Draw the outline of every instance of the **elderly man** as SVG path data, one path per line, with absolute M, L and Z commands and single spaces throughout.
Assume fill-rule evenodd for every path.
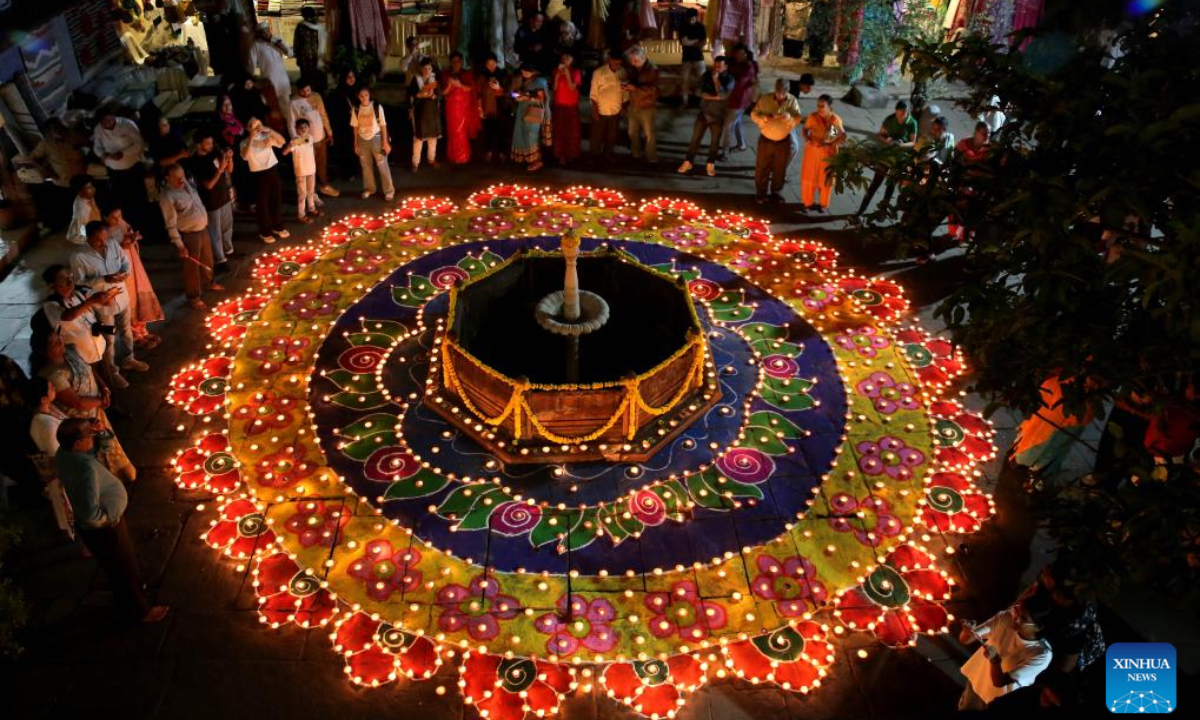
M 628 57 L 630 68 L 629 76 L 623 89 L 629 94 L 630 100 L 627 116 L 632 155 L 635 159 L 643 157 L 643 143 L 645 160 L 651 165 L 657 164 L 657 149 L 655 119 L 656 106 L 659 95 L 659 70 L 649 59 L 643 46 L 639 45 L 629 50 Z
M 313 151 L 316 169 L 317 191 L 327 196 L 336 197 L 341 193 L 329 184 L 328 175 L 328 146 L 333 144 L 333 133 L 322 96 L 314 90 L 310 81 L 303 77 L 296 85 L 296 93 L 291 102 L 291 113 L 292 123 L 289 129 L 292 138 L 298 137 L 295 126 L 296 120 L 305 119 L 309 124 L 309 137 L 313 145 Z
M 137 126 L 131 119 L 117 116 L 113 110 L 109 109 L 102 112 L 99 123 L 94 132 L 93 151 L 105 164 L 115 194 L 127 208 L 139 211 L 146 200 L 145 171 L 143 160 L 146 148 L 146 143 Z
M 176 247 L 183 262 L 183 275 L 185 291 L 190 306 L 203 311 L 206 307 L 201 297 L 203 290 L 224 290 L 223 286 L 213 282 L 213 262 L 211 241 L 208 231 L 208 213 L 196 189 L 188 179 L 180 165 L 174 164 L 167 169 L 165 185 L 160 193 L 159 203 L 170 240 Z
M 284 64 L 284 59 L 290 55 L 290 50 L 282 40 L 271 35 L 268 24 L 262 21 L 256 28 L 254 41 L 249 54 L 249 69 L 252 75 L 266 79 L 274 89 L 280 114 L 286 127 L 290 126 L 291 83 Z
M 55 456 L 56 470 L 70 502 L 80 537 L 94 558 L 98 561 L 112 588 L 116 607 L 135 621 L 153 623 L 162 620 L 168 614 L 168 607 L 163 605 L 153 606 L 146 594 L 137 558 L 124 516 L 128 503 L 128 495 L 120 480 L 96 458 L 97 429 L 93 421 L 77 418 L 66 418 L 58 427 L 55 438 L 60 446 Z
M 90 288 L 95 292 L 104 292 L 111 288 L 121 289 L 110 304 L 101 310 L 101 318 L 104 323 L 113 325 L 114 333 L 106 338 L 104 359 L 111 373 L 118 374 L 120 370 L 144 372 L 149 369 L 147 364 L 134 357 L 134 338 L 130 314 L 130 300 L 123 286 L 132 271 L 128 257 L 117 241 L 110 238 L 107 226 L 101 221 L 92 221 L 86 225 L 86 245 L 72 253 L 70 266 L 76 283 Z
M 753 108 L 751 118 L 759 127 L 761 133 L 758 146 L 755 180 L 757 202 L 781 202 L 783 198 L 780 193 L 785 181 L 788 161 L 795 153 L 795 129 L 802 121 L 802 114 L 797 99 L 787 92 L 786 82 L 783 78 L 776 80 L 773 92 L 761 96 Z
M 621 54 L 615 50 L 610 50 L 606 64 L 595 71 L 593 75 L 589 97 L 591 105 L 591 125 L 589 147 L 589 152 L 595 160 L 603 154 L 605 162 L 613 160 L 618 135 L 621 114 L 625 101 L 624 83 L 626 78 Z

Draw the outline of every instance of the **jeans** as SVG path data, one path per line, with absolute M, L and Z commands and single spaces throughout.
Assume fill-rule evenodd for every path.
M 114 327 L 113 335 L 105 337 L 106 345 L 104 353 L 104 363 L 111 368 L 119 369 L 125 362 L 134 358 L 134 337 L 132 328 L 130 307 L 115 313 L 111 316 Z
M 214 263 L 222 263 L 226 261 L 227 255 L 233 252 L 232 238 L 233 234 L 233 203 L 229 202 L 217 209 L 208 211 L 208 231 L 210 236 Z
M 382 150 L 382 132 L 369 140 L 358 137 L 357 142 L 357 152 L 363 176 L 363 191 L 372 194 L 376 191 L 375 172 L 377 167 L 384 194 L 394 194 L 394 187 L 387 157 Z
M 724 145 L 728 151 L 735 147 L 745 147 L 745 142 L 743 127 L 743 121 L 745 113 L 745 108 L 737 108 L 726 120 Z
M 644 152 L 646 159 L 650 162 L 657 162 L 655 119 L 655 107 L 644 108 L 630 107 L 627 112 L 628 126 L 631 142 L 631 150 L 634 158 L 641 158 L 643 154 L 643 141 L 645 146 Z
M 688 162 L 692 161 L 697 153 L 705 132 L 710 134 L 710 144 L 707 159 L 707 163 L 714 163 L 721 152 L 721 139 L 723 135 L 724 119 L 712 119 L 700 111 L 694 124 L 692 137 L 685 158 Z

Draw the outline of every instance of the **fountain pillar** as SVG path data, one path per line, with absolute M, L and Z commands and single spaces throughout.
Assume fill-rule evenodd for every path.
M 561 248 L 565 261 L 564 294 L 562 311 L 563 319 L 569 322 L 577 322 L 580 316 L 579 284 L 577 269 L 577 260 L 581 241 L 570 231 L 561 238 Z

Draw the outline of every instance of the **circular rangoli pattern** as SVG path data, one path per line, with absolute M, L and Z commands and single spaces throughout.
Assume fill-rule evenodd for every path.
M 207 489 L 223 498 L 205 541 L 232 558 L 252 561 L 262 618 L 270 624 L 329 625 L 352 680 L 366 684 L 431 677 L 444 662 L 458 666 L 460 692 L 488 718 L 555 713 L 563 695 L 596 687 L 646 716 L 672 716 L 701 685 L 731 676 L 807 693 L 830 671 L 846 631 L 872 632 L 886 645 L 912 644 L 919 633 L 944 631 L 952 581 L 927 545 L 946 533 L 973 532 L 993 511 L 990 497 L 975 489 L 976 463 L 994 456 L 990 426 L 944 394 L 963 366 L 953 346 L 901 322 L 908 306 L 895 283 L 839 270 L 835 251 L 812 242 L 773 238 L 764 222 L 661 197 L 635 206 L 613 191 L 576 187 L 560 192 L 505 185 L 475 193 L 462 208 L 445 198 L 409 198 L 381 218 L 351 216 L 329 226 L 319 241 L 259 257 L 255 265 L 256 291 L 218 306 L 208 322 L 215 353 L 175 376 L 170 402 L 207 421 L 205 433 L 175 459 L 180 486 Z M 703 416 L 641 463 L 557 462 L 505 465 L 431 410 L 430 372 L 440 372 L 439 345 L 453 283 L 481 275 L 523 248 L 552 249 L 569 228 L 582 240 L 584 252 L 602 248 L 687 283 L 708 341 L 707 372 L 721 396 Z M 571 447 L 538 440 L 520 451 L 560 456 Z

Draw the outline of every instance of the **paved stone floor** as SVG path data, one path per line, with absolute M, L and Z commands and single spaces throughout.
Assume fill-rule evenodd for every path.
M 182 306 L 177 266 L 169 247 L 159 242 L 144 248 L 147 265 L 170 317 L 158 329 L 166 341 L 145 358 L 153 367 L 117 397 L 130 416 L 117 430 L 140 471 L 128 517 L 149 581 L 173 612 L 161 625 L 129 628 L 113 623 L 109 610 L 111 596 L 94 564 L 50 529 L 48 516 L 31 518 L 34 528 L 9 566 L 27 592 L 32 616 L 23 659 L 0 679 L 5 718 L 111 717 L 172 719 L 228 717 L 250 718 L 407 717 L 430 718 L 478 717 L 452 692 L 436 695 L 437 685 L 453 686 L 457 676 L 448 669 L 432 682 L 403 682 L 378 690 L 358 690 L 343 678 L 341 659 L 332 652 L 323 630 L 267 629 L 257 623 L 250 580 L 200 542 L 211 514 L 201 509 L 210 499 L 175 489 L 168 461 L 192 432 L 193 420 L 165 403 L 165 389 L 172 374 L 201 351 L 202 315 Z M 862 238 L 841 229 L 859 198 L 837 196 L 825 221 L 808 225 L 798 213 L 798 166 L 785 192 L 788 205 L 763 208 L 752 203 L 753 151 L 735 155 L 716 178 L 676 175 L 694 115 L 662 108 L 658 114 L 662 168 L 652 171 L 633 167 L 597 174 L 585 162 L 570 170 L 549 169 L 533 177 L 511 167 L 468 166 L 416 173 L 394 168 L 399 193 L 445 193 L 461 200 L 471 190 L 500 180 L 559 185 L 583 183 L 618 187 L 633 196 L 664 194 L 692 197 L 710 208 L 722 207 L 770 217 L 778 234 L 821 237 L 843 252 L 843 265 L 896 275 L 925 319 L 960 267 L 952 256 L 924 267 L 883 261 L 887 249 L 866 246 Z M 922 639 L 915 649 L 891 650 L 868 645 L 845 648 L 823 687 L 809 697 L 724 681 L 697 693 L 680 714 L 682 718 L 927 718 L 952 714 L 962 680 L 956 671 L 966 655 L 953 641 Z M 953 559 L 966 588 L 951 602 L 953 614 L 979 618 L 1008 603 L 1038 561 L 1029 548 L 1040 547 L 1017 481 L 991 467 L 986 474 L 1000 506 L 997 518 L 959 548 Z M 28 351 L 28 319 L 42 293 L 40 271 L 67 251 L 62 237 L 43 238 L 0 285 L 0 352 L 24 360 Z M 236 244 L 242 251 L 227 282 L 230 296 L 246 287 L 253 254 L 262 249 L 248 218 L 240 217 Z M 619 705 L 593 694 L 570 698 L 564 716 L 572 719 L 634 717 Z M 851 134 L 873 132 L 886 113 L 839 106 Z M 348 193 L 327 206 L 333 213 L 381 209 L 381 201 L 365 202 Z M 941 101 L 958 136 L 970 131 L 971 120 Z M 1011 442 L 1014 419 L 1002 414 L 996 419 L 1002 447 Z M 811 112 L 821 91 L 842 95 L 845 88 L 819 87 L 801 105 Z M 293 244 L 313 234 L 318 227 L 293 225 Z M 758 132 L 747 122 L 752 147 Z

